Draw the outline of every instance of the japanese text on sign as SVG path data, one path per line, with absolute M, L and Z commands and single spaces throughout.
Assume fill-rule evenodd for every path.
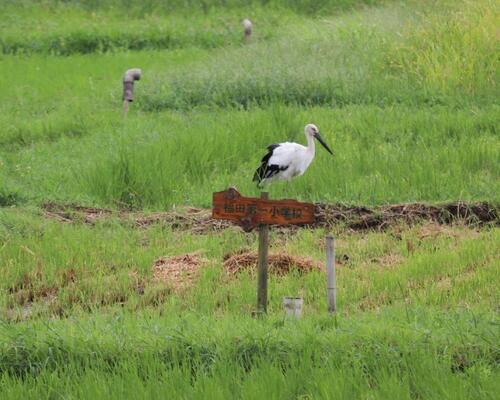
M 223 219 L 238 222 L 243 226 L 250 229 L 259 224 L 275 224 L 279 225 L 290 224 L 306 224 L 314 222 L 314 205 L 309 203 L 303 203 L 293 200 L 273 200 L 244 197 L 239 194 L 235 189 L 231 188 L 224 192 L 218 192 L 213 194 L 213 207 L 212 214 L 214 219 Z

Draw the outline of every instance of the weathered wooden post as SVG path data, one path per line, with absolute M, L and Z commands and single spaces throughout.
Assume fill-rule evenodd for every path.
M 259 236 L 258 259 L 258 277 L 257 300 L 257 311 L 261 313 L 267 313 L 267 289 L 268 267 L 268 248 L 269 244 L 268 242 L 269 228 L 267 224 L 260 223 L 259 228 Z M 268 192 L 261 192 L 261 200 L 268 200 Z
M 128 113 L 129 107 L 129 102 L 133 102 L 133 97 L 134 83 L 136 80 L 140 80 L 142 72 L 140 68 L 133 68 L 126 71 L 123 78 L 123 94 L 122 98 L 123 102 L 123 111 L 125 115 Z
M 336 287 L 335 264 L 334 237 L 330 235 L 325 236 L 326 246 L 326 252 L 327 274 L 327 290 L 328 310 L 331 314 L 336 311 Z

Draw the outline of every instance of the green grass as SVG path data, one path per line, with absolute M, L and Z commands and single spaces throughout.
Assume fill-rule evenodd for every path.
M 104 2 L 84 1 L 65 2 L 51 1 L 39 2 L 35 1 L 11 2 L 3 0 L 4 5 L 0 11 L 0 54 L 37 54 L 64 55 L 113 52 L 126 50 L 171 49 L 190 47 L 211 48 L 242 44 L 243 40 L 241 20 L 246 17 L 251 18 L 257 26 L 253 41 L 266 40 L 279 33 L 281 25 L 301 23 L 296 12 L 310 14 L 329 13 L 381 2 L 374 0 L 272 1 L 250 3 L 246 1 L 219 2 L 195 1 L 184 2 L 136 1 L 108 1 Z
M 42 54 L 65 56 L 79 54 L 117 52 L 127 50 L 176 49 L 188 47 L 206 48 L 207 49 L 231 45 L 235 46 L 243 44 L 243 36 L 241 24 L 242 15 L 259 21 L 259 34 L 255 36 L 256 41 L 269 39 L 276 31 L 276 26 L 288 20 L 295 20 L 293 13 L 285 12 L 281 17 L 276 14 L 267 15 L 260 9 L 239 13 L 228 11 L 215 11 L 208 17 L 200 12 L 187 16 L 158 15 L 154 14 L 137 18 L 111 13 L 98 14 L 71 8 L 65 9 L 40 8 L 35 15 L 32 9 L 22 12 L 17 7 L 4 10 L 1 30 L 3 34 L 0 40 L 0 53 L 21 55 Z
M 131 218 L 108 218 L 91 225 L 48 218 L 39 205 L 51 201 L 147 211 L 177 210 L 184 205 L 210 207 L 212 193 L 234 185 L 245 195 L 259 195 L 251 179 L 268 144 L 288 140 L 304 143 L 303 128 L 309 122 L 317 123 L 334 153 L 333 158 L 320 148 L 306 174 L 290 183 L 274 183 L 269 189 L 270 197 L 367 205 L 404 202 L 485 201 L 500 205 L 500 158 L 498 86 L 498 3 L 490 0 L 425 2 L 344 0 L 243 2 L 239 0 L 217 1 L 0 1 L 0 291 L 0 398 L 133 398 L 352 399 L 493 399 L 499 390 L 499 332 L 498 328 L 500 231 L 495 224 L 485 227 L 424 225 L 396 225 L 384 231 L 353 232 L 342 226 L 286 233 L 271 229 L 271 250 L 324 262 L 324 234 L 336 235 L 338 314 L 326 314 L 326 279 L 323 271 L 269 276 L 269 315 L 252 319 L 256 298 L 256 277 L 251 271 L 228 277 L 222 261 L 225 254 L 246 248 L 257 250 L 257 235 L 234 228 L 199 234 L 163 222 L 139 229 Z M 159 257 L 198 252 L 206 259 L 195 283 L 184 290 L 154 279 L 152 266 Z M 144 76 L 135 86 L 135 100 L 126 119 L 121 114 L 121 80 L 125 69 L 140 66 Z M 296 321 L 284 318 L 282 297 L 303 296 L 304 318 Z M 240 20 L 249 16 L 255 23 L 255 40 L 243 47 Z
M 269 10 L 278 11 L 290 10 L 299 14 L 314 14 L 338 12 L 347 10 L 357 7 L 373 5 L 383 3 L 381 0 L 296 0 L 289 1 L 281 0 L 213 0 L 209 1 L 203 0 L 174 0 L 166 2 L 159 0 L 109 0 L 105 2 L 90 0 L 71 0 L 62 2 L 58 0 L 46 0 L 42 1 L 32 0 L 15 1 L 11 0 L 3 0 L 6 6 L 11 6 L 10 10 L 19 13 L 31 16 L 33 7 L 54 13 L 77 12 L 86 12 L 102 14 L 110 13 L 116 15 L 122 15 L 138 17 L 142 17 L 153 14 L 172 14 L 191 15 L 195 13 L 201 13 L 208 14 L 214 11 L 218 11 L 254 9 L 264 7 Z
M 41 55 L 4 57 L 0 62 L 5 73 L 0 78 L 0 84 L 4 89 L 0 95 L 2 113 L 0 117 L 2 128 L 0 135 L 0 144 L 2 149 L 11 149 L 31 145 L 40 141 L 54 141 L 65 136 L 75 136 L 70 133 L 76 129 L 83 136 L 93 127 L 101 132 L 106 124 L 117 120 L 117 112 L 121 107 L 122 86 L 121 81 L 125 70 L 133 66 L 142 66 L 145 80 L 160 70 L 182 68 L 192 62 L 205 59 L 208 55 L 206 50 L 187 48 L 167 52 L 147 51 L 100 55 L 75 55 L 71 57 L 49 57 Z M 143 81 L 136 84 L 136 96 L 141 96 Z
M 11 374 L 4 374 L 0 384 L 8 399 L 25 395 L 36 397 L 57 393 L 65 397 L 92 398 L 163 398 L 166 392 L 174 398 L 290 398 L 305 397 L 330 399 L 332 393 L 341 398 L 385 398 L 468 399 L 491 398 L 498 386 L 498 374 L 495 370 L 495 356 L 487 342 L 498 339 L 491 332 L 491 316 L 466 313 L 462 315 L 435 314 L 430 318 L 421 314 L 414 316 L 412 326 L 387 329 L 382 322 L 395 317 L 395 313 L 357 322 L 341 319 L 308 319 L 296 323 L 273 318 L 265 322 L 239 318 L 218 321 L 216 326 L 201 318 L 189 315 L 175 320 L 155 322 L 153 326 L 149 317 L 131 317 L 98 318 L 92 322 L 82 321 L 76 324 L 52 324 L 50 329 L 40 324 L 11 330 L 5 340 L 4 362 L 12 366 Z M 483 321 L 478 325 L 473 319 L 480 317 Z
M 299 32 L 279 27 L 280 37 L 243 47 L 206 50 L 191 47 L 167 52 L 148 51 L 62 58 L 41 56 L 3 58 L 2 103 L 0 142 L 5 151 L 0 153 L 4 205 L 25 201 L 35 203 L 50 199 L 110 206 L 157 209 L 179 204 L 209 206 L 212 192 L 234 184 L 245 193 L 256 194 L 251 178 L 268 144 L 286 140 L 303 141 L 303 125 L 315 121 L 335 150 L 334 158 L 320 151 L 308 173 L 290 185 L 278 184 L 271 189 L 273 197 L 291 196 L 306 200 L 372 204 L 407 201 L 487 200 L 498 202 L 499 163 L 498 112 L 496 77 L 498 69 L 494 29 L 498 9 L 488 0 L 483 0 L 472 7 L 468 2 L 462 7 L 438 6 L 419 15 L 412 5 L 388 5 L 377 9 L 324 18 L 316 22 L 309 16 L 296 26 Z M 136 85 L 136 102 L 126 123 L 120 117 L 120 78 L 127 67 L 142 66 L 145 76 Z M 265 17 L 271 20 L 279 15 L 271 13 Z M 442 26 L 450 27 L 444 35 Z
M 42 142 L 3 156 L 3 168 L 7 180 L 23 198 L 36 203 L 44 200 L 75 201 L 104 206 L 161 209 L 169 208 L 176 204 L 188 204 L 206 207 L 210 205 L 212 192 L 222 190 L 233 184 L 246 195 L 257 195 L 258 191 L 251 179 L 268 144 L 281 140 L 305 141 L 302 131 L 306 122 L 315 122 L 334 151 L 333 157 L 319 148 L 314 162 L 305 176 L 295 179 L 292 184 L 278 183 L 269 187 L 272 198 L 293 197 L 305 200 L 368 204 L 376 204 L 409 201 L 487 200 L 499 202 L 499 163 L 500 149 L 497 131 L 498 107 L 494 106 L 475 110 L 452 110 L 434 106 L 433 111 L 403 106 L 384 109 L 373 106 L 334 109 L 285 107 L 277 105 L 270 108 L 245 111 L 165 113 L 152 119 L 147 115 L 130 115 L 125 123 L 117 116 L 95 114 L 85 119 L 86 133 L 76 138 L 68 133 L 55 142 Z
M 269 283 L 269 317 L 257 320 L 249 316 L 255 301 L 255 276 L 244 273 L 238 277 L 227 277 L 220 266 L 223 254 L 246 246 L 255 247 L 255 236 L 235 231 L 198 235 L 181 232 L 159 225 L 146 229 L 131 229 L 127 222 L 109 221 L 92 226 L 68 225 L 39 218 L 34 211 L 4 210 L 1 216 L 0 236 L 4 244 L 0 254 L 3 319 L 0 329 L 0 390 L 4 398 L 37 397 L 54 391 L 65 397 L 160 397 L 164 391 L 172 391 L 174 397 L 256 398 L 263 395 L 279 398 L 293 398 L 307 394 L 315 398 L 329 398 L 333 390 L 342 398 L 395 396 L 399 398 L 492 398 L 498 386 L 498 331 L 494 308 L 498 301 L 498 229 L 475 231 L 462 227 L 438 229 L 426 226 L 383 233 L 348 234 L 340 228 L 337 234 L 339 312 L 336 317 L 326 316 L 325 273 L 293 274 L 282 277 L 271 275 Z M 156 257 L 187 252 L 199 248 L 208 261 L 194 287 L 180 292 L 153 281 L 151 267 Z M 320 261 L 324 257 L 319 244 L 324 232 L 304 230 L 293 236 L 271 235 L 272 251 L 285 251 L 291 254 L 307 254 Z M 281 310 L 282 296 L 301 294 L 306 302 L 302 321 L 285 320 Z M 138 280 L 145 286 L 140 294 L 136 289 Z M 30 290 L 30 299 L 23 294 Z
M 147 95 L 140 101 L 144 110 L 161 110 L 167 108 L 189 108 L 207 104 L 225 107 L 248 107 L 254 104 L 267 104 L 278 101 L 285 104 L 318 105 L 337 108 L 350 104 L 372 104 L 383 106 L 402 104 L 427 107 L 435 105 L 458 107 L 496 103 L 499 65 L 497 56 L 498 41 L 495 35 L 495 27 L 500 19 L 500 9 L 495 1 L 483 0 L 456 10 L 435 8 L 421 13 L 410 12 L 407 7 L 393 5 L 374 10 L 370 9 L 344 17 L 326 18 L 315 23 L 289 25 L 276 41 L 256 44 L 248 48 L 227 49 L 214 56 L 210 62 L 202 62 L 197 68 L 166 75 L 163 79 L 157 79 L 147 85 Z
M 250 234 L 228 230 L 218 234 L 210 233 L 202 235 L 173 230 L 160 224 L 145 230 L 111 221 L 101 223 L 96 226 L 68 225 L 38 217 L 36 212 L 8 210 L 2 212 L 0 230 L 3 245 L 0 255 L 2 299 L 3 308 L 10 310 L 4 316 L 16 320 L 27 312 L 29 318 L 46 318 L 56 315 L 69 316 L 102 308 L 118 307 L 132 312 L 163 304 L 168 315 L 176 315 L 186 309 L 203 315 L 212 312 L 248 315 L 254 306 L 255 282 L 250 276 L 234 280 L 227 277 L 221 267 L 223 255 L 245 247 L 256 248 L 256 233 Z M 464 228 L 441 232 L 423 227 L 404 231 L 403 235 L 377 233 L 349 235 L 338 229 L 337 257 L 342 264 L 339 271 L 339 307 L 346 313 L 373 310 L 407 301 L 421 306 L 452 307 L 471 304 L 494 307 L 498 298 L 495 288 L 498 283 L 498 229 L 475 232 Z M 152 280 L 152 266 L 155 260 L 164 255 L 184 254 L 196 250 L 201 251 L 208 260 L 199 288 L 174 297 L 171 288 Z M 280 313 L 282 296 L 303 291 L 306 302 L 306 315 L 325 308 L 323 273 L 311 273 L 303 276 L 293 274 L 283 278 L 272 278 L 270 285 L 270 308 L 273 313 Z M 304 231 L 299 234 L 282 238 L 271 234 L 272 251 L 282 251 L 297 255 L 306 254 L 321 262 L 324 257 L 321 246 L 323 231 Z M 144 295 L 136 290 L 141 281 L 145 287 Z

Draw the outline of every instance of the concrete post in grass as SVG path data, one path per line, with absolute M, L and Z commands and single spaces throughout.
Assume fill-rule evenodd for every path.
M 249 19 L 245 18 L 242 22 L 242 23 L 244 30 L 244 40 L 247 44 L 250 41 L 252 33 L 252 23 Z
M 336 311 L 336 287 L 335 264 L 334 237 L 330 235 L 325 236 L 326 246 L 326 252 L 327 274 L 327 290 L 328 310 L 331 314 Z
M 134 82 L 140 80 L 142 73 L 141 69 L 137 68 L 133 68 L 126 71 L 123 78 L 123 110 L 124 114 L 128 113 L 129 106 L 129 102 L 133 102 L 133 98 Z
M 301 318 L 302 314 L 303 305 L 303 301 L 302 297 L 284 297 L 283 300 L 283 306 L 287 317 L 294 317 L 298 319 Z

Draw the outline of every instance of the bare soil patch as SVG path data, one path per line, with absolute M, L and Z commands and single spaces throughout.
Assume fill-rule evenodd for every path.
M 313 228 L 337 225 L 342 225 L 349 229 L 356 230 L 382 230 L 402 222 L 411 225 L 427 221 L 443 224 L 459 223 L 474 226 L 492 225 L 500 226 L 499 207 L 485 202 L 470 203 L 456 202 L 437 205 L 430 205 L 422 203 L 412 203 L 380 206 L 371 208 L 362 206 L 350 206 L 320 203 L 315 204 L 316 222 L 308 227 Z M 42 207 L 43 212 L 46 217 L 69 223 L 78 222 L 93 224 L 101 220 L 112 217 L 131 222 L 139 227 L 146 227 L 153 224 L 166 224 L 174 229 L 187 230 L 200 234 L 208 233 L 228 228 L 235 225 L 228 221 L 215 220 L 211 218 L 211 210 L 191 207 L 182 207 L 172 211 L 147 214 L 138 212 L 123 211 L 81 206 L 72 204 L 45 203 Z M 298 228 L 293 226 L 281 226 L 281 230 L 293 231 Z
M 353 207 L 328 204 L 316 204 L 316 225 L 329 225 L 340 223 L 354 230 L 375 229 L 383 229 L 396 223 L 402 222 L 411 225 L 425 221 L 430 221 L 442 224 L 450 224 L 458 222 L 468 225 L 479 225 L 489 224 L 500 225 L 500 218 L 498 212 L 498 208 L 486 202 L 469 203 L 457 202 L 438 205 L 432 205 L 421 203 L 412 203 L 380 206 L 371 208 L 365 207 Z
M 321 264 L 311 258 L 294 256 L 281 252 L 277 253 L 271 253 L 268 258 L 269 262 L 269 272 L 278 275 L 285 275 L 294 269 L 300 272 L 310 272 L 316 270 L 321 270 Z M 226 254 L 223 259 L 224 260 L 223 265 L 227 273 L 235 275 L 240 272 L 248 270 L 252 271 L 257 269 L 258 254 L 256 252 L 247 250 L 241 250 L 234 253 Z

